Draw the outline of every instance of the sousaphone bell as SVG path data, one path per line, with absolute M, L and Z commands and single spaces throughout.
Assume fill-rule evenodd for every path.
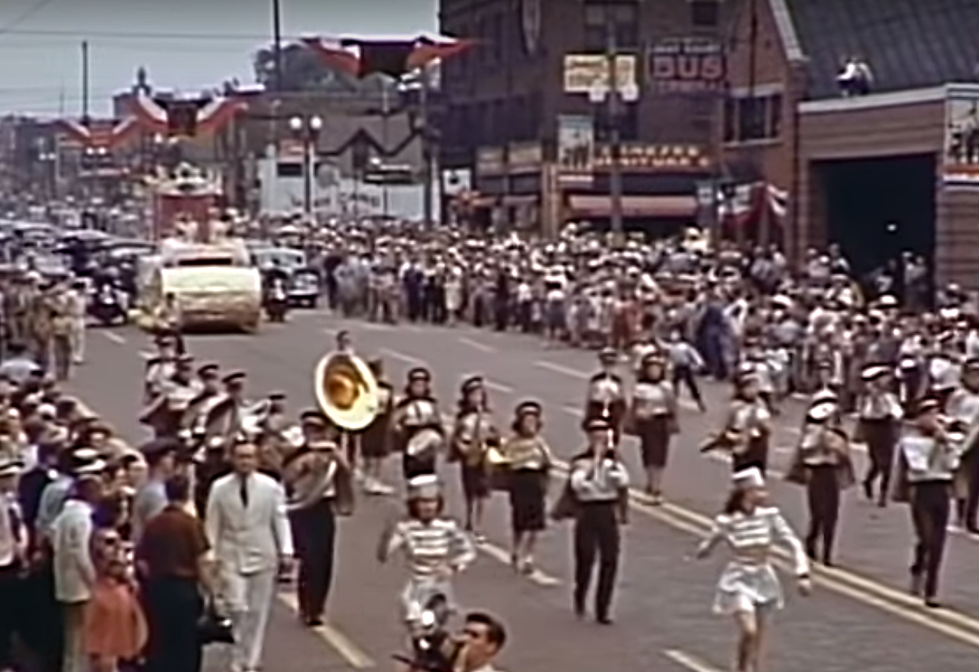
M 378 383 L 374 375 L 364 361 L 356 356 L 342 353 L 333 353 L 322 357 L 316 368 L 314 378 L 314 388 L 317 401 L 324 414 L 339 428 L 349 431 L 358 431 L 367 428 L 378 414 L 380 406 Z

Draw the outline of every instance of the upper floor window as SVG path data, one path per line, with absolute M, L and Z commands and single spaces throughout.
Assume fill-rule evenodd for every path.
M 690 0 L 691 22 L 694 27 L 709 28 L 717 28 L 720 22 L 720 4 L 719 0 Z
M 584 16 L 585 50 L 590 51 L 605 51 L 609 45 L 610 34 L 614 34 L 617 49 L 634 49 L 639 47 L 639 8 L 634 0 L 617 0 L 612 2 L 585 2 L 584 7 Z
M 773 94 L 750 96 L 737 96 L 726 99 L 724 107 L 724 142 L 732 143 L 778 139 L 782 131 L 782 115 L 783 97 L 779 92 Z

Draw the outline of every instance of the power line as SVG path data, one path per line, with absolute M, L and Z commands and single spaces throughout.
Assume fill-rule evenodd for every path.
M 38 0 L 19 15 L 4 25 L 0 27 L 0 35 L 9 34 L 53 2 L 55 0 Z

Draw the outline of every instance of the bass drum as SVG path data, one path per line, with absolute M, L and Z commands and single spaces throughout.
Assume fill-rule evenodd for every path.
M 406 454 L 412 457 L 422 457 L 433 456 L 442 451 L 445 445 L 445 439 L 443 434 L 437 430 L 429 427 L 417 431 L 409 438 L 405 446 L 405 450 Z

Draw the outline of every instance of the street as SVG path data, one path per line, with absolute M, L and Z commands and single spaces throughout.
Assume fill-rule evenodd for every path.
M 489 610 L 503 618 L 511 636 L 499 663 L 504 670 L 647 670 L 717 672 L 728 669 L 734 634 L 730 623 L 710 612 L 715 582 L 725 558 L 723 550 L 704 563 L 687 560 L 727 493 L 729 469 L 723 461 L 700 456 L 696 447 L 705 434 L 722 424 L 730 391 L 727 386 L 704 383 L 708 412 L 702 415 L 688 398 L 682 403 L 681 434 L 674 440 L 665 482 L 666 505 L 653 508 L 641 493 L 634 493 L 611 629 L 575 619 L 571 609 L 569 526 L 553 524 L 538 545 L 536 574 L 518 577 L 509 566 L 507 502 L 498 493 L 488 507 L 485 528 L 491 542 L 481 549 L 480 560 L 456 581 L 460 600 L 466 608 Z M 786 609 L 778 614 L 771 644 L 770 669 L 780 672 L 882 672 L 932 670 L 959 672 L 975 669 L 979 637 L 978 539 L 962 534 L 950 535 L 940 595 L 945 608 L 933 612 L 906 595 L 912 536 L 907 509 L 901 504 L 879 509 L 854 489 L 846 493 L 835 568 L 814 570 L 815 593 L 809 599 L 796 596 L 791 577 L 782 575 L 788 597 Z M 331 348 L 338 329 L 350 329 L 359 354 L 383 357 L 389 378 L 400 391 L 407 368 L 422 364 L 431 368 L 443 416 L 454 414 L 459 384 L 468 373 L 485 374 L 497 425 L 507 428 L 516 402 L 534 398 L 544 405 L 545 434 L 555 454 L 565 461 L 583 446 L 579 423 L 587 378 L 598 368 L 593 352 L 547 347 L 535 337 L 423 325 L 391 326 L 341 320 L 321 311 L 295 312 L 284 325 L 264 325 L 257 335 L 189 335 L 189 350 L 199 359 L 247 371 L 249 396 L 257 399 L 274 390 L 286 392 L 293 412 L 312 405 L 313 366 Z M 266 669 L 281 672 L 391 668 L 391 656 L 403 646 L 396 599 L 405 573 L 397 565 L 379 566 L 373 556 L 383 522 L 400 513 L 400 498 L 360 498 L 354 516 L 341 522 L 335 580 L 328 607 L 328 626 L 312 633 L 299 625 L 290 595 L 281 596 L 268 636 Z M 77 370 L 69 388 L 135 445 L 147 435 L 138 424 L 144 357 L 152 349 L 147 335 L 133 328 L 88 331 L 88 362 Z M 801 423 L 803 405 L 790 399 L 777 419 L 770 493 L 800 533 L 805 522 L 803 490 L 781 480 Z M 443 466 L 450 512 L 461 513 L 461 493 L 454 467 Z M 630 438 L 623 445 L 635 487 L 642 487 L 637 444 Z M 224 672 L 220 652 L 212 654 L 208 672 Z M 387 480 L 397 484 L 400 465 L 391 457 Z M 550 490 L 555 497 L 562 487 L 559 473 Z M 864 469 L 864 453 L 857 453 L 858 478 Z

